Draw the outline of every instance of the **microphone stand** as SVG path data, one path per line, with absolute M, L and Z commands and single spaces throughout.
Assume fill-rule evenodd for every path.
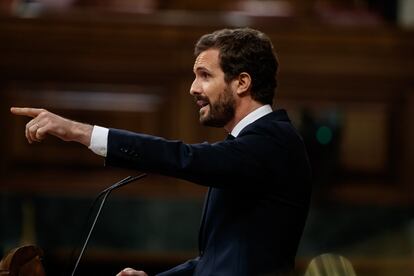
M 99 208 L 93 222 L 86 239 L 84 243 L 80 253 L 76 261 L 75 265 L 71 274 L 71 276 L 74 276 L 77 268 L 85 250 L 98 218 L 100 214 L 104 204 L 107 198 L 112 191 L 113 190 L 132 182 L 140 179 L 148 175 L 144 173 L 141 174 L 133 177 L 129 176 L 116 183 L 100 192 L 93 204 L 94 205 L 99 198 L 103 195 L 104 196 L 102 200 Z

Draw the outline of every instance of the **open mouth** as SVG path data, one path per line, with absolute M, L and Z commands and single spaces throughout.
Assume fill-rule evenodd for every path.
M 200 108 L 200 109 L 208 105 L 209 103 L 207 101 L 203 100 L 197 100 L 196 103 Z
M 202 109 L 204 107 L 209 105 L 209 103 L 208 99 L 200 97 L 196 97 L 195 100 L 196 103 L 199 108 Z

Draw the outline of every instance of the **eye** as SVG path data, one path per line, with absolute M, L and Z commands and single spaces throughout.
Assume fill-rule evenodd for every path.
M 200 76 L 204 79 L 206 79 L 210 77 L 210 74 L 204 71 L 202 71 L 201 73 L 200 71 Z

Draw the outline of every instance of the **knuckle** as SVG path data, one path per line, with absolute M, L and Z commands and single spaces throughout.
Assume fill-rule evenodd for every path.
M 45 118 L 46 118 L 50 117 L 51 113 L 47 110 L 45 109 L 41 109 L 40 113 L 39 113 L 38 117 Z

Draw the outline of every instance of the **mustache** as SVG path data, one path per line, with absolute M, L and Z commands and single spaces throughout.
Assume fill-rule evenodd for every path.
M 201 101 L 203 101 L 209 103 L 209 98 L 204 96 L 199 95 L 195 95 L 194 98 L 194 102 Z

